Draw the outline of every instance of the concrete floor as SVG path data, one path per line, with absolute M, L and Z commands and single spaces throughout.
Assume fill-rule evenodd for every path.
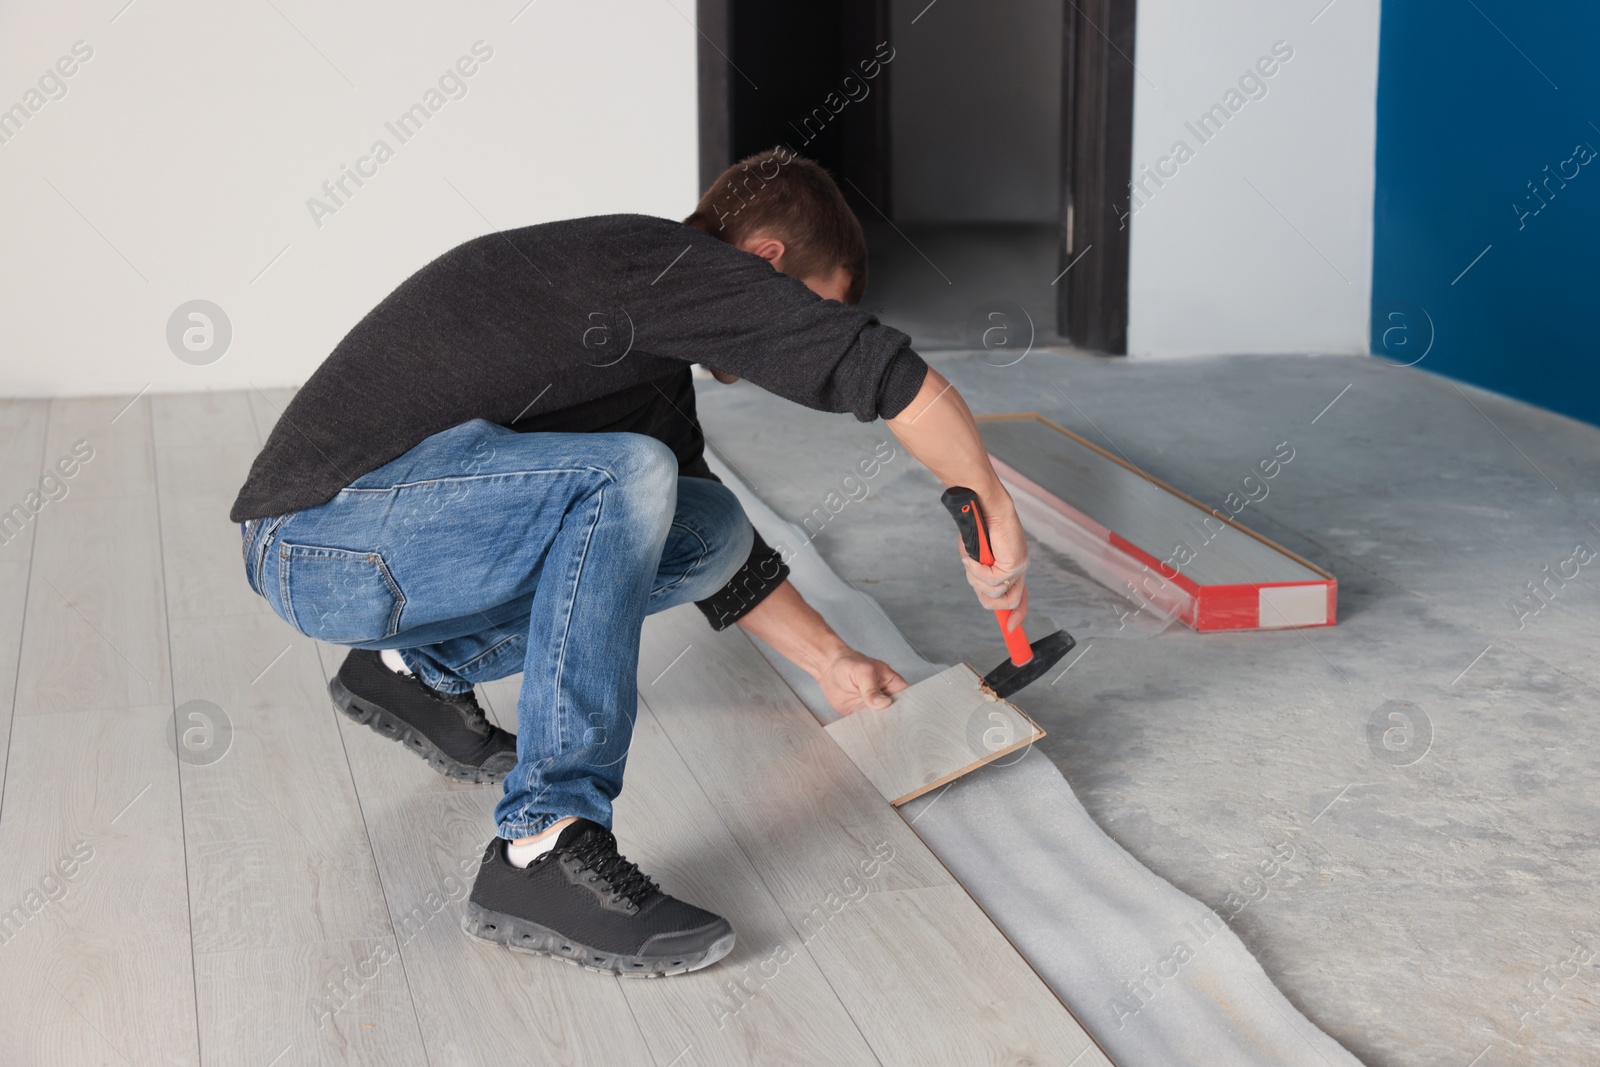
M 1296 455 L 1240 520 L 1336 574 L 1341 622 L 1329 630 L 1200 636 L 1145 614 L 1118 622 L 1135 605 L 1085 579 L 1068 560 L 1035 548 L 1031 630 L 1065 625 L 1085 650 L 1070 672 L 1018 699 L 1050 732 L 1042 746 L 1104 829 L 1142 862 L 1225 916 L 1293 1003 L 1370 1065 L 1587 1064 L 1600 1046 L 1600 924 L 1592 889 L 1600 879 L 1600 655 L 1600 557 L 1518 615 L 1510 605 L 1583 546 L 1600 551 L 1600 430 L 1373 358 L 1269 357 L 1150 363 L 1038 350 L 1009 368 L 972 355 L 941 354 L 935 362 L 979 412 L 1035 410 L 1099 442 L 1203 501 L 1216 504 L 1283 441 Z M 883 426 L 803 410 L 749 386 L 701 382 L 700 412 L 710 440 L 779 513 L 796 522 L 823 508 L 816 546 L 835 571 L 874 596 L 926 659 L 992 666 L 1004 654 L 995 629 L 967 592 L 935 481 L 901 450 L 865 487 L 844 481 L 888 434 Z M 1255 876 L 1262 859 L 1293 853 L 1269 879 Z M 823 504 L 831 492 L 849 501 L 834 515 Z

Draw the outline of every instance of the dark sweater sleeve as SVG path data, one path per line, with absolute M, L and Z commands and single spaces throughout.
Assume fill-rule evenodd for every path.
M 912 402 L 920 391 L 927 374 L 928 366 L 920 356 L 908 347 L 899 352 L 886 371 L 879 390 L 878 407 L 879 417 L 886 419 L 895 418 Z
M 852 414 L 863 422 L 900 413 L 916 394 L 926 373 L 926 363 L 911 349 L 909 335 L 881 323 L 868 312 L 817 296 L 799 281 L 776 272 L 767 261 L 684 226 L 678 239 L 689 244 L 669 250 L 682 255 L 670 271 L 656 279 L 643 275 L 628 297 L 639 351 L 701 364 L 746 380 L 781 397 L 817 410 Z

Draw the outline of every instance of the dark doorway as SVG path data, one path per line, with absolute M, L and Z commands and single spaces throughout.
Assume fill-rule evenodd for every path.
M 865 307 L 911 334 L 919 348 L 975 348 L 1000 335 L 1014 348 L 1025 334 L 1034 344 L 1071 342 L 1105 352 L 1126 351 L 1127 242 L 1116 206 L 1124 200 L 1131 138 L 1133 0 L 830 0 L 699 0 L 701 171 L 703 186 L 737 158 L 781 143 L 831 169 L 868 232 L 872 256 Z
M 1113 354 L 1127 353 L 1129 242 L 1126 215 L 1132 168 L 1135 0 L 1072 0 L 1064 25 L 1063 132 L 1063 219 L 1060 267 L 1065 273 L 1057 284 L 1057 310 L 1062 332 L 1078 347 Z
M 887 68 L 878 58 L 879 45 L 887 41 L 888 0 L 813 2 L 805 0 L 702 0 L 700 7 L 702 42 L 700 50 L 701 180 L 705 187 L 731 162 L 780 143 L 821 164 L 836 176 L 852 206 L 865 220 L 877 206 L 889 211 Z

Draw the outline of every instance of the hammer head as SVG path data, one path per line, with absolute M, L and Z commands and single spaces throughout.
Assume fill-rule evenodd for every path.
M 1031 642 L 1032 658 L 1019 666 L 1008 658 L 982 678 L 984 684 L 1002 699 L 1007 698 L 1033 682 L 1046 673 L 1064 657 L 1075 645 L 1075 639 L 1064 631 L 1058 631 Z

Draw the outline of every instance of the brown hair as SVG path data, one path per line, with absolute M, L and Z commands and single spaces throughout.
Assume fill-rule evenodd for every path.
M 851 276 L 845 302 L 854 306 L 861 300 L 867 280 L 867 249 L 862 227 L 826 169 L 782 146 L 754 154 L 728 168 L 709 188 L 685 223 L 735 246 L 753 235 L 766 234 L 784 242 L 783 273 L 798 279 L 830 274 L 842 265 Z

